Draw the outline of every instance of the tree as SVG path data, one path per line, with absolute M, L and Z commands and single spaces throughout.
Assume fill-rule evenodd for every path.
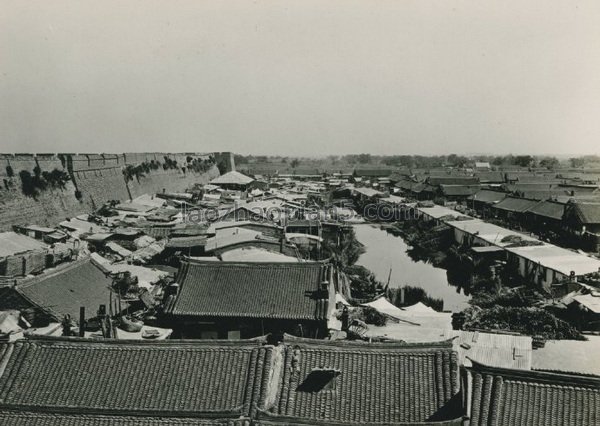
M 369 154 L 359 154 L 357 158 L 358 162 L 361 164 L 367 164 L 371 162 L 371 155 Z
M 534 162 L 534 158 L 530 155 L 521 155 L 519 156 L 515 156 L 514 159 L 514 164 L 523 167 L 528 167 Z
M 550 170 L 552 170 L 559 165 L 559 160 L 555 157 L 545 157 L 540 160 L 539 165 Z
M 227 173 L 227 166 L 225 162 L 224 161 L 220 161 L 217 165 L 217 167 L 219 171 L 220 174 L 222 175 L 226 173 Z
M 290 163 L 291 166 L 294 170 L 300 163 L 300 161 L 296 158 L 294 158 Z
M 571 167 L 576 168 L 580 168 L 584 166 L 585 162 L 583 158 L 579 157 L 573 157 L 575 158 L 570 158 L 569 162 L 570 160 Z
M 332 264 L 342 269 L 354 265 L 360 256 L 365 250 L 364 246 L 357 240 L 353 229 L 346 231 L 338 231 L 337 237 L 329 238 L 323 241 L 322 249 L 329 257 Z

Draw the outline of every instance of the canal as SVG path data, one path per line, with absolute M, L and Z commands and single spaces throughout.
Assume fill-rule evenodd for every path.
M 444 269 L 437 268 L 428 263 L 413 261 L 407 253 L 408 246 L 402 238 L 390 234 L 376 225 L 366 224 L 359 224 L 354 226 L 357 239 L 365 246 L 366 252 L 362 254 L 357 263 L 367 268 L 373 272 L 379 281 L 386 283 L 391 267 L 392 271 L 389 287 L 399 287 L 407 285 L 423 288 L 431 297 L 443 299 L 444 303 L 444 309 L 456 312 L 468 307 L 467 303 L 469 299 L 460 289 L 448 283 L 447 275 Z

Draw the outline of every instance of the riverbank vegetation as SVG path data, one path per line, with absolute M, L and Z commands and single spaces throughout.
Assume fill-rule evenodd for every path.
M 559 339 L 586 340 L 583 335 L 565 321 L 559 319 L 550 313 L 540 308 L 519 306 L 491 306 L 484 308 L 477 306 L 473 306 L 463 311 L 456 317 L 453 326 L 465 330 L 488 330 L 516 332 L 545 339 Z
M 394 304 L 399 307 L 412 305 L 416 303 L 421 302 L 439 311 L 443 311 L 443 300 L 430 297 L 426 291 L 420 287 L 406 286 L 402 290 L 398 288 L 389 288 L 388 283 L 384 283 L 378 280 L 373 272 L 361 265 L 356 264 L 360 257 L 365 251 L 365 247 L 357 240 L 354 228 L 346 228 L 334 233 L 324 235 L 322 246 L 322 255 L 344 272 L 349 279 L 352 298 L 358 300 L 371 300 L 383 294 Z
M 389 233 L 401 237 L 411 246 L 407 252 L 413 260 L 428 262 L 447 271 L 448 282 L 472 297 L 469 302 L 471 306 L 454 316 L 454 327 L 458 329 L 470 330 L 474 329 L 516 332 L 546 339 L 585 339 L 576 328 L 547 310 L 538 307 L 545 298 L 534 286 L 529 285 L 528 280 L 519 276 L 513 264 L 501 261 L 493 261 L 475 262 L 469 246 L 462 246 L 454 243 L 451 231 L 448 227 L 420 221 L 407 221 L 383 226 Z

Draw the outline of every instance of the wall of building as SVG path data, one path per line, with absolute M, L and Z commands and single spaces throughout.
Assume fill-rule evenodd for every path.
M 206 157 L 211 154 L 177 153 L 127 153 L 118 154 L 0 154 L 0 231 L 12 230 L 12 225 L 34 224 L 52 226 L 69 217 L 91 212 L 106 202 L 112 200 L 124 201 L 146 193 L 167 192 L 180 192 L 196 183 L 205 183 L 219 174 L 218 169 L 214 167 L 206 173 L 186 172 L 185 174 L 179 169 L 166 170 L 162 169 L 154 170 L 137 180 L 126 182 L 123 173 L 123 168 L 128 165 L 137 165 L 143 162 L 152 160 L 164 162 L 164 155 L 178 162 L 178 165 L 185 165 L 187 156 L 198 157 Z M 33 175 L 36 165 L 42 170 L 50 172 L 55 169 L 67 172 L 71 179 L 61 188 L 49 188 L 40 192 L 36 198 L 23 194 L 20 173 L 24 169 Z

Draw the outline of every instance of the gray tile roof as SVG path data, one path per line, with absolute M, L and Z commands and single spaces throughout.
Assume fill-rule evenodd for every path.
M 329 296 L 319 292 L 321 282 L 327 279 L 327 266 L 317 262 L 295 263 L 211 262 L 187 260 L 182 262 L 176 279 L 180 286 L 180 291 L 176 298 L 167 305 L 166 311 L 175 316 L 242 317 L 305 320 L 322 320 L 326 318 L 330 307 Z
M 43 409 L 49 412 L 128 416 L 141 415 L 153 417 L 172 416 L 223 417 L 235 418 L 249 415 L 254 404 L 261 400 L 263 376 L 271 362 L 272 346 L 263 346 L 257 341 L 192 341 L 138 342 L 114 340 L 54 339 L 23 340 L 0 346 L 0 409 L 9 408 L 25 411 Z
M 290 339 L 285 348 L 283 375 L 274 408 L 269 412 L 276 417 L 280 416 L 312 422 L 339 422 L 343 424 L 399 424 L 448 420 L 460 417 L 460 407 L 454 406 L 451 400 L 459 391 L 457 357 L 450 342 L 431 344 L 376 344 L 318 341 L 305 342 L 301 339 Z M 315 368 L 329 368 L 339 372 L 339 376 L 333 379 L 336 383 L 332 388 L 318 391 L 303 391 L 301 385 Z
M 510 426 L 533 425 L 566 426 L 583 426 L 600 424 L 600 376 L 582 376 L 531 371 L 490 368 L 476 364 L 468 370 L 472 376 L 471 407 L 471 425 L 497 425 Z

